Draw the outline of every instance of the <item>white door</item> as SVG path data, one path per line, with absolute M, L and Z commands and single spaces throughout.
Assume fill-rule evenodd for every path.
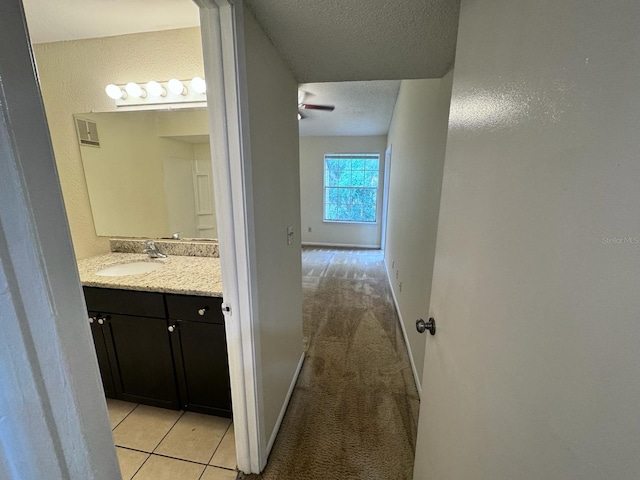
M 185 238 L 192 238 L 197 236 L 196 229 L 196 215 L 194 211 L 194 192 L 192 176 L 192 160 L 187 158 L 171 157 L 163 157 L 164 189 L 167 202 L 167 211 L 170 234 L 178 233 Z
M 213 186 L 213 176 L 211 156 L 209 144 L 197 144 L 195 147 L 195 157 L 193 163 L 193 186 L 195 206 L 197 238 L 217 238 L 217 226 L 215 210 Z
M 430 309 L 437 322 L 437 336 L 427 338 L 414 478 L 441 480 L 628 480 L 640 478 L 640 194 L 640 134 L 640 100 L 636 90 L 640 75 L 638 2 L 569 2 L 513 0 L 505 10 L 499 2 L 462 1 Z

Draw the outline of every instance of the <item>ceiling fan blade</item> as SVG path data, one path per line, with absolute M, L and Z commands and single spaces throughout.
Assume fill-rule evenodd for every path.
M 300 105 L 299 103 L 299 108 L 303 109 L 312 110 L 333 111 L 335 110 L 335 106 L 331 105 L 321 105 L 309 104 L 301 103 Z

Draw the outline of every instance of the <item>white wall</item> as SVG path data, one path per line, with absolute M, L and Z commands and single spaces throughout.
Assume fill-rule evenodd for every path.
M 374 247 L 380 247 L 381 212 L 383 181 L 384 152 L 386 147 L 386 136 L 372 136 L 350 137 L 340 136 L 336 137 L 300 137 L 300 174 L 301 196 L 302 238 L 303 243 L 309 243 L 327 245 L 352 245 Z M 328 153 L 379 153 L 381 166 L 379 179 L 378 208 L 377 220 L 376 224 L 346 224 L 327 222 L 323 222 L 323 194 L 324 156 Z
M 262 386 L 260 397 L 262 409 L 262 445 L 267 445 L 276 425 L 302 353 L 302 297 L 301 274 L 299 164 L 297 110 L 297 83 L 249 10 L 245 9 L 245 33 L 250 132 L 251 164 L 253 179 L 255 246 L 257 269 L 258 317 Z M 293 245 L 287 246 L 287 225 L 293 225 L 295 232 Z
M 640 83 L 640 5 L 634 0 L 611 2 L 568 0 L 463 1 L 461 14 L 439 226 L 431 308 L 438 322 L 438 335 L 427 339 L 424 378 L 423 414 L 420 419 L 415 478 L 508 480 L 571 479 L 634 479 L 640 477 L 640 318 L 640 214 L 640 160 L 640 97 L 637 90 Z
M 447 123 L 453 73 L 449 72 L 443 79 L 411 80 L 402 81 L 388 136 L 388 142 L 391 147 L 389 198 L 385 258 L 392 288 L 407 338 L 415 375 L 419 389 L 424 357 L 424 336 L 417 333 L 415 323 L 417 318 L 427 319 L 429 306 L 428 302 L 432 278 L 444 157 L 446 144 Z
M 103 93 L 107 83 L 146 82 L 152 79 L 165 80 L 175 77 L 185 79 L 203 75 L 202 50 L 199 27 L 184 29 L 35 45 L 34 52 L 57 165 L 76 256 L 78 260 L 109 251 L 108 239 L 99 237 L 95 233 L 86 185 L 73 120 L 73 114 L 94 111 L 116 111 L 115 103 Z

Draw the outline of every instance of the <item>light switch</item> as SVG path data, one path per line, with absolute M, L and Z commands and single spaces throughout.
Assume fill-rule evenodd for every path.
M 294 231 L 293 225 L 288 225 L 287 228 L 287 245 L 291 245 L 293 243 Z

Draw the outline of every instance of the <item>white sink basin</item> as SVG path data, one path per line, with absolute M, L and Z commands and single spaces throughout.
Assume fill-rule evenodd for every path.
M 163 265 L 162 263 L 148 262 L 131 262 L 133 263 L 120 264 L 109 267 L 107 267 L 96 272 L 97 275 L 102 276 L 123 276 L 147 273 L 160 269 Z

